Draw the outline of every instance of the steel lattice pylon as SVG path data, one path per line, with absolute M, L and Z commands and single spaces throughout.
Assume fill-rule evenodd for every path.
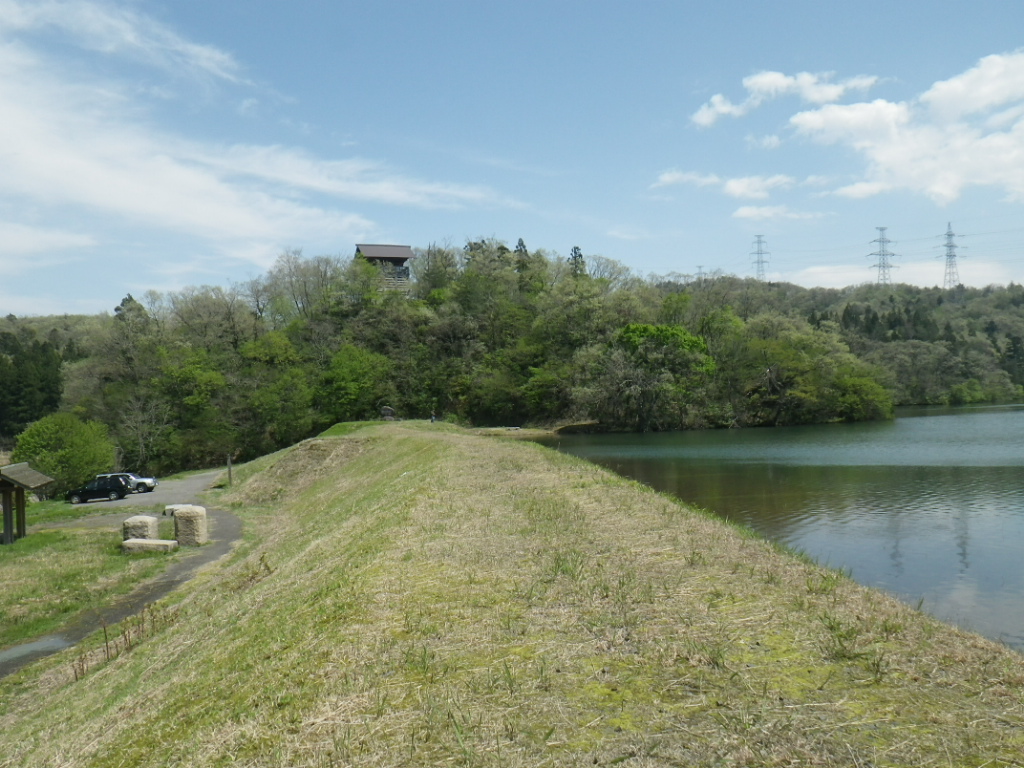
M 947 224 L 946 241 L 944 289 L 951 289 L 956 288 L 960 283 L 956 260 L 956 252 L 957 246 L 954 241 L 955 235 L 951 228 L 951 223 Z

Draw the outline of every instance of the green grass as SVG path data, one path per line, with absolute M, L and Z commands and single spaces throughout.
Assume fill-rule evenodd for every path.
M 364 421 L 362 422 L 343 422 L 333 425 L 321 433 L 319 437 L 341 437 L 351 435 L 361 430 L 371 426 L 388 423 L 383 421 Z
M 128 506 L 112 507 L 102 501 L 88 502 L 74 505 L 62 500 L 47 500 L 30 502 L 26 509 L 26 522 L 30 530 L 37 527 L 114 513 L 139 514 L 154 514 L 159 515 L 163 512 L 164 506 L 147 504 L 148 494 L 132 494 L 127 497 L 132 503 Z
M 247 536 L 233 555 L 163 602 L 127 652 L 109 654 L 100 636 L 0 682 L 0 766 L 119 768 L 129 766 L 480 766 L 636 765 L 641 766 L 1019 766 L 1024 742 L 1024 683 L 1019 654 L 940 623 L 888 597 L 588 464 L 532 445 L 419 422 L 366 426 L 312 440 L 239 468 L 238 481 L 213 501 L 245 517 Z
M 69 621 L 84 612 L 102 607 L 115 597 L 129 592 L 140 582 L 155 575 L 166 567 L 169 557 L 161 554 L 125 555 L 120 550 L 120 530 L 115 528 L 83 529 L 66 528 L 35 531 L 10 545 L 0 546 L 0 648 L 18 644 L 57 630 Z M 165 520 L 161 536 L 173 537 L 173 523 Z

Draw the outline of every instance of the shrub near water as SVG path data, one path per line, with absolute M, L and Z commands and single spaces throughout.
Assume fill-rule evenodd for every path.
M 13 684 L 0 682 L 0 727 L 7 744 L 0 766 L 108 766 L 661 765 L 1019 765 L 1024 729 L 1020 657 L 1003 647 L 935 622 L 897 602 L 594 467 L 529 445 L 477 436 L 444 425 L 391 424 L 313 440 L 239 470 L 239 483 L 219 500 L 246 515 L 247 539 L 232 561 L 208 572 L 177 596 L 176 624 L 75 681 L 68 655 L 48 660 Z

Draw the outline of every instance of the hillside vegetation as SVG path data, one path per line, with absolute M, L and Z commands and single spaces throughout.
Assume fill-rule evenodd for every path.
M 111 312 L 91 316 L 0 319 L 0 370 L 7 385 L 0 393 L 0 447 L 8 447 L 27 426 L 57 410 L 104 425 L 124 468 L 157 475 L 224 463 L 226 455 L 243 462 L 306 438 L 337 422 L 378 417 L 386 405 L 405 418 L 437 417 L 475 426 L 551 425 L 596 420 L 609 429 L 637 431 L 816 423 L 890 418 L 894 405 L 1008 402 L 1022 399 L 1024 375 L 1024 286 L 943 289 L 871 284 L 843 289 L 810 289 L 725 275 L 639 277 L 612 260 L 575 251 L 572 258 L 481 239 L 458 249 L 434 246 L 418 250 L 404 290 L 389 290 L 386 273 L 365 259 L 284 252 L 267 273 L 239 285 L 190 287 L 179 291 L 125 297 Z M 74 486 L 92 477 L 84 471 L 62 479 Z
M 246 538 L 237 551 L 150 612 L 130 648 L 110 655 L 101 638 L 0 681 L 0 766 L 43 768 L 165 766 L 697 766 L 726 765 L 1019 766 L 1024 749 L 1024 679 L 1019 654 L 930 619 L 909 607 L 604 470 L 527 443 L 440 425 L 408 422 L 341 428 L 235 469 L 235 484 L 209 503 L 235 509 L 246 521 Z

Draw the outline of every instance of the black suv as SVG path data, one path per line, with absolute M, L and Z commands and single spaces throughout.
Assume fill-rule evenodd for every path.
M 71 490 L 66 495 L 66 500 L 73 504 L 96 499 L 107 499 L 111 500 L 124 499 L 131 489 L 124 479 L 118 476 L 97 478 L 87 483 L 83 487 Z

